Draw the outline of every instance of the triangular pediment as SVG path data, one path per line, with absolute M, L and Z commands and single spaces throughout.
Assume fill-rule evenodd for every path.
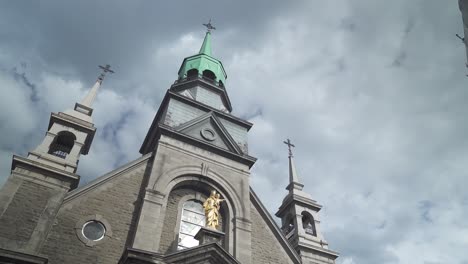
M 182 124 L 175 128 L 175 130 L 181 133 L 197 139 L 201 141 L 238 154 L 243 154 L 239 147 L 232 138 L 218 118 L 216 116 L 214 112 L 209 112 L 201 116 L 183 124 Z
M 184 250 L 165 256 L 165 260 L 169 263 L 180 264 L 194 264 L 198 263 L 215 264 L 240 264 L 233 256 L 226 251 L 219 245 L 215 243 L 211 243 L 191 248 Z
M 210 243 L 175 252 L 167 255 L 163 255 L 155 253 L 131 248 L 127 248 L 119 263 L 127 264 L 138 263 L 145 264 L 156 263 L 187 264 L 197 264 L 201 263 L 208 264 L 241 264 L 233 256 L 217 243 Z

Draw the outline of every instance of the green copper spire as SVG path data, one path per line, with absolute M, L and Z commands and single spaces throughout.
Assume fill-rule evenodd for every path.
M 185 58 L 179 70 L 178 74 L 180 79 L 184 79 L 188 77 L 188 75 L 193 76 L 195 71 L 199 76 L 203 76 L 203 78 L 213 79 L 218 84 L 221 82 L 224 86 L 227 76 L 223 66 L 221 62 L 212 56 L 211 43 L 211 30 L 217 29 L 211 25 L 211 20 L 206 24 L 202 24 L 207 27 L 207 31 L 202 45 L 198 54 Z M 210 76 L 214 76 L 214 79 Z
M 209 56 L 213 55 L 211 53 L 211 32 L 209 31 L 207 31 L 202 45 L 200 49 L 199 54 L 204 54 Z

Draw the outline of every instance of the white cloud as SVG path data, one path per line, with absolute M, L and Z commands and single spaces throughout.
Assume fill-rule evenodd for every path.
M 464 75 L 465 50 L 452 35 L 461 29 L 461 18 L 455 1 L 450 4 L 434 1 L 419 2 L 358 0 L 350 2 L 336 1 L 294 3 L 279 12 L 251 15 L 237 12 L 234 20 L 226 13 L 225 24 L 212 34 L 214 54 L 222 60 L 228 74 L 227 87 L 236 115 L 247 117 L 254 123 L 250 136 L 250 153 L 259 158 L 252 171 L 252 185 L 270 210 L 274 212 L 281 202 L 287 180 L 287 149 L 281 142 L 288 136 L 296 143 L 295 154 L 300 178 L 314 199 L 323 204 L 321 224 L 330 248 L 341 253 L 338 264 L 395 263 L 461 263 L 468 260 L 464 250 L 468 244 L 466 219 L 468 197 L 465 193 L 468 150 L 466 117 L 468 92 Z M 9 171 L 11 152 L 24 152 L 38 144 L 44 132 L 50 111 L 63 111 L 82 98 L 94 80 L 73 76 L 73 68 L 86 58 L 86 62 L 122 56 L 121 71 L 106 80 L 95 104 L 94 118 L 98 131 L 89 155 L 81 159 L 79 172 L 86 181 L 138 156 L 138 150 L 164 92 L 176 78 L 178 68 L 184 57 L 197 52 L 204 34 L 184 25 L 176 28 L 177 34 L 136 33 L 140 22 L 123 27 L 121 40 L 114 27 L 109 35 L 102 31 L 95 39 L 106 38 L 104 42 L 84 52 L 82 43 L 56 54 L 70 54 L 70 68 L 62 69 L 64 58 L 58 58 L 36 47 L 29 47 L 23 58 L 41 62 L 42 67 L 29 68 L 27 76 L 36 86 L 38 101 L 31 103 L 32 90 L 7 71 L 0 71 L 0 88 L 10 96 L 0 98 L 1 143 L 0 164 L 4 171 Z M 3 45 L 0 57 L 9 63 L 14 60 L 17 47 Z M 23 139 L 25 145 L 18 149 L 14 143 Z M 56 36 L 57 43 L 73 43 Z M 126 64 L 136 67 L 123 72 Z M 151 41 L 151 45 L 140 45 L 140 41 Z M 249 19 L 240 21 L 244 15 Z M 2 67 L 9 70 L 5 62 Z

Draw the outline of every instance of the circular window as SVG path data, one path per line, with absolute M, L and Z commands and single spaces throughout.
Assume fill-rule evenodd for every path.
M 208 141 L 214 141 L 216 137 L 216 135 L 214 131 L 208 128 L 205 128 L 201 130 L 200 133 L 203 138 Z
M 79 240 L 87 246 L 92 247 L 100 243 L 105 242 L 108 238 L 112 237 L 112 229 L 109 222 L 100 215 L 96 214 L 94 215 L 90 215 L 81 217 L 75 224 L 75 232 Z
M 88 239 L 94 241 L 98 241 L 104 238 L 106 231 L 104 224 L 98 221 L 93 220 L 93 221 L 86 222 L 83 226 L 82 231 L 83 236 Z

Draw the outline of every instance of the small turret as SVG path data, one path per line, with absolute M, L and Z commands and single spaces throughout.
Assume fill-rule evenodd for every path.
M 295 147 L 288 138 L 284 143 L 288 145 L 289 153 L 288 157 L 289 161 L 289 183 L 286 188 L 289 192 L 283 200 L 282 204 L 276 214 L 277 217 L 281 218 L 282 226 L 282 230 L 288 240 L 300 255 L 304 263 L 310 263 L 306 261 L 317 261 L 313 263 L 333 263 L 339 254 L 328 249 L 328 244 L 325 240 L 320 230 L 320 222 L 318 213 L 322 207 L 307 193 L 303 191 L 304 184 L 300 183 L 294 162 L 294 158 L 291 147 Z
M 93 86 L 81 102 L 75 104 L 74 109 L 70 109 L 63 112 L 53 113 L 52 112 L 46 136 L 40 145 L 28 154 L 28 159 L 33 160 L 52 167 L 69 172 L 75 173 L 77 169 L 80 154 L 87 155 L 95 134 L 96 130 L 93 123 L 92 116 L 93 110 L 92 105 L 97 95 L 99 89 L 107 72 L 113 73 L 109 65 L 104 66 L 99 66 L 103 71 Z

